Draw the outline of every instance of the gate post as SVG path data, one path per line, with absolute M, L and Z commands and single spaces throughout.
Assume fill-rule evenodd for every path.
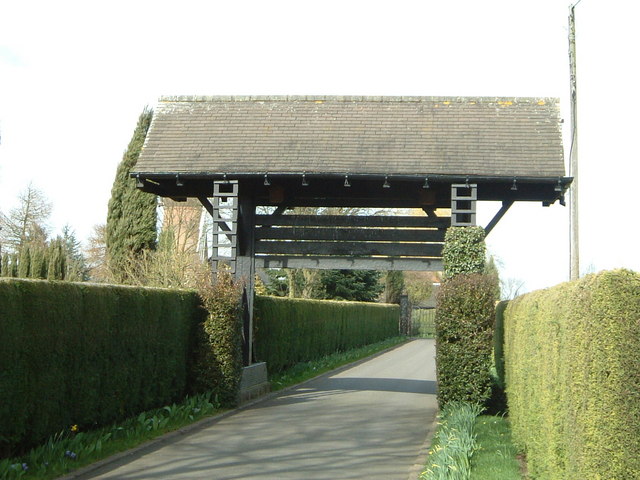
M 411 307 L 407 293 L 400 296 L 400 318 L 399 333 L 402 335 L 410 335 L 411 321 Z

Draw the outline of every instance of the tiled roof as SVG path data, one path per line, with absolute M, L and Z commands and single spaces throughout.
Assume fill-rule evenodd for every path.
M 388 97 L 302 97 L 294 96 L 272 97 L 220 97 L 162 97 L 156 107 L 153 121 L 135 171 L 141 173 L 286 173 L 419 174 L 558 177 L 565 175 L 558 99 L 548 98 Z

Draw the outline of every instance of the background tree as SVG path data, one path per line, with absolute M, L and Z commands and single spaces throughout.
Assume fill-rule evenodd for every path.
M 66 270 L 66 259 L 64 239 L 59 236 L 56 239 L 52 240 L 49 247 L 47 279 L 50 280 L 65 280 Z
M 501 280 L 501 293 L 502 291 L 501 300 L 509 300 L 513 299 L 518 296 L 525 291 L 525 283 L 522 279 L 510 277 L 505 279 Z
M 381 272 L 369 270 L 326 270 L 321 273 L 320 281 L 324 292 L 324 299 L 372 302 L 376 300 L 384 288 L 380 283 Z
M 9 211 L 8 215 L 4 215 L 0 216 L 0 240 L 5 248 L 13 252 L 19 252 L 22 246 L 26 244 L 30 241 L 35 241 L 42 242 L 46 241 L 48 227 L 47 222 L 51 212 L 51 204 L 43 193 L 36 188 L 30 183 L 25 190 L 19 194 L 18 201 L 18 206 Z
M 136 263 L 136 257 L 140 257 L 145 250 L 154 250 L 156 246 L 157 200 L 156 196 L 138 190 L 133 179 L 129 178 L 130 171 L 136 164 L 152 119 L 153 111 L 145 107 L 139 118 L 132 138 L 117 170 L 108 207 L 108 212 L 106 230 L 106 249 L 109 268 L 115 280 L 121 282 L 131 281 L 127 274 L 131 271 L 131 265 Z
M 83 254 L 81 243 L 77 240 L 74 230 L 67 224 L 63 229 L 62 234 L 62 242 L 64 251 L 64 255 L 66 259 L 66 271 L 64 276 L 66 280 L 73 281 L 86 281 L 89 279 L 88 270 L 85 258 Z
M 425 305 L 431 300 L 435 302 L 434 295 L 434 283 L 441 283 L 440 275 L 436 272 L 420 271 L 410 271 L 404 273 L 405 284 L 410 303 L 413 305 Z
M 490 277 L 494 281 L 495 287 L 495 295 L 496 299 L 501 299 L 501 282 L 498 268 L 497 263 L 493 255 L 490 255 L 485 265 L 484 273 Z
M 403 271 L 387 271 L 385 275 L 384 300 L 387 303 L 400 304 L 400 298 L 405 289 L 405 281 Z
M 28 244 L 21 246 L 19 257 L 18 260 L 17 276 L 21 278 L 28 278 L 30 275 L 30 267 L 31 261 L 30 248 Z
M 1 253 L 2 254 L 0 266 L 0 276 L 6 277 L 10 276 L 10 258 L 8 252 Z
M 43 243 L 36 243 L 34 242 L 29 244 L 30 252 L 30 263 L 31 261 L 29 272 L 31 278 L 38 279 L 43 279 L 47 278 L 48 264 L 48 251 L 47 246 Z
M 110 279 L 106 256 L 106 224 L 97 224 L 93 226 L 86 248 L 84 250 L 89 280 L 93 282 L 106 282 Z

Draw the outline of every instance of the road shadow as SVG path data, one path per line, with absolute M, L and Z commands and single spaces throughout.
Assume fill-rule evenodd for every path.
M 393 378 L 361 378 L 339 377 L 331 377 L 314 381 L 280 394 L 270 401 L 255 405 L 257 408 L 270 406 L 274 404 L 282 405 L 312 401 L 324 397 L 345 393 L 370 391 L 433 395 L 437 395 L 437 382 L 429 380 L 397 379 Z

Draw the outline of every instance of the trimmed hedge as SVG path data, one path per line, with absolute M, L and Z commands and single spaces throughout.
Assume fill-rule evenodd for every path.
M 297 363 L 316 359 L 329 354 L 377 342 L 398 335 L 400 308 L 396 305 L 283 298 L 279 297 L 256 296 L 254 307 L 255 317 L 255 354 L 258 361 L 266 361 L 271 374 L 280 371 Z
M 187 390 L 188 364 L 196 325 L 204 320 L 198 296 L 195 292 L 12 279 L 0 281 L 0 456 L 41 442 L 49 436 L 76 424 L 84 428 L 121 419 L 155 407 L 163 406 L 181 398 Z
M 457 275 L 445 281 L 438 292 L 435 322 L 436 330 L 436 365 L 438 384 L 438 401 L 441 408 L 449 402 L 457 401 L 484 404 L 491 396 L 491 378 L 493 325 L 495 316 L 495 280 L 490 276 L 478 274 Z
M 510 302 L 505 312 L 505 350 L 507 390 L 510 416 L 515 440 L 527 453 L 529 472 L 537 479 L 625 479 L 640 478 L 640 329 L 640 274 L 625 270 L 617 270 L 588 276 L 580 280 L 524 295 Z

